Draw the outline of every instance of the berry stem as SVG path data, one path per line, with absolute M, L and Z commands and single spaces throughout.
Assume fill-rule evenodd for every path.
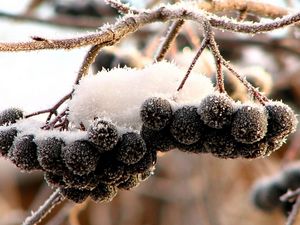
M 61 203 L 64 199 L 64 198 L 60 193 L 60 189 L 56 189 L 56 191 L 52 193 L 52 195 L 45 201 L 43 205 L 41 205 L 39 209 L 36 211 L 32 213 L 32 215 L 26 218 L 22 225 L 31 225 L 38 224 L 47 214 L 51 212 L 51 211 L 57 204 Z
M 296 199 L 296 201 L 293 206 L 292 210 L 287 219 L 286 225 L 293 225 L 294 223 L 300 208 L 300 195 L 298 195 Z
M 159 49 L 156 57 L 155 58 L 156 61 L 158 62 L 163 60 L 165 56 L 173 41 L 174 41 L 178 34 L 180 29 L 183 25 L 184 24 L 184 20 L 178 20 L 174 22 L 173 22 L 169 28 L 169 29 L 166 36 L 161 44 L 160 48 Z
M 190 74 L 198 59 L 202 53 L 205 48 L 206 48 L 208 43 L 209 43 L 209 40 L 205 37 L 202 42 L 200 47 L 198 51 L 193 59 L 193 60 L 186 73 L 178 88 L 177 87 L 177 92 L 181 90 L 183 87 Z

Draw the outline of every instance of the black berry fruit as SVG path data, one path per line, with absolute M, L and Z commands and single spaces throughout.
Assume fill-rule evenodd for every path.
M 139 134 L 133 132 L 129 132 L 122 135 L 121 139 L 116 148 L 116 159 L 128 165 L 136 163 L 143 157 L 147 150 L 145 142 Z
M 197 112 L 197 108 L 192 106 L 184 106 L 184 107 L 177 109 L 174 113 L 173 119 L 171 124 L 170 127 L 170 131 L 174 138 L 179 142 L 183 144 L 187 144 L 188 145 L 196 143 L 199 139 L 203 137 L 203 133 L 204 125 L 203 121 L 200 118 Z
M 50 137 L 43 139 L 44 140 L 37 141 L 37 148 L 38 160 L 42 168 L 47 171 L 55 173 L 61 173 L 66 170 L 66 166 L 63 160 L 61 155 L 62 149 L 65 145 L 65 143 L 61 139 L 54 137 Z
M 206 97 L 202 100 L 200 105 L 198 108 L 198 113 L 206 125 L 213 128 L 220 129 L 231 124 L 232 118 L 235 111 L 234 101 L 225 94 L 211 94 Z
M 134 175 L 139 173 L 143 173 L 149 170 L 153 170 L 154 165 L 155 167 L 157 156 L 156 151 L 153 152 L 149 151 L 148 151 L 141 160 L 134 164 L 128 165 L 125 168 L 126 173 L 129 174 Z
M 65 163 L 70 170 L 75 174 L 82 175 L 87 174 L 95 170 L 97 165 L 98 160 L 100 155 L 99 151 L 89 142 L 84 140 L 78 140 L 62 148 L 62 157 Z
M 296 117 L 293 111 L 288 105 L 284 104 L 281 102 L 275 102 L 271 101 L 266 104 L 266 108 L 268 113 L 268 129 L 267 136 L 270 137 L 277 137 L 279 136 L 284 137 L 295 131 L 298 122 Z
M 168 128 L 168 127 L 162 129 L 157 131 L 158 130 L 153 130 L 143 125 L 140 132 L 141 136 L 145 142 L 148 150 L 149 149 L 154 151 L 158 151 L 165 152 L 171 150 L 175 148 L 176 142 L 170 132 Z
M 261 107 L 252 105 L 244 105 L 239 108 L 234 116 L 232 124 L 231 133 L 238 142 L 249 144 L 256 142 L 264 138 L 265 135 L 267 131 L 267 123 L 268 125 L 267 115 L 266 111 Z
M 13 142 L 18 133 L 17 129 L 12 127 L 13 128 L 9 128 L 1 130 L 0 131 L 0 155 L 6 157 L 8 153 L 9 150 L 13 144 Z
M 0 126 L 9 124 L 13 124 L 14 123 L 18 120 L 22 118 L 23 118 L 23 111 L 17 108 L 10 108 L 5 110 L 0 113 Z
M 253 159 L 266 156 L 266 152 L 268 148 L 268 143 L 264 138 L 263 140 L 250 144 L 238 143 L 236 149 L 237 147 L 238 152 L 240 157 L 249 159 Z
M 91 191 L 90 196 L 95 202 L 108 202 L 112 201 L 112 200 L 117 194 L 117 190 L 114 186 L 101 183 L 99 183 L 97 187 Z
M 16 138 L 11 149 L 10 150 L 8 154 L 9 159 L 19 168 L 22 170 L 27 171 L 41 169 L 41 167 L 37 159 L 37 147 L 34 141 L 33 142 L 34 136 L 32 135 L 24 135 Z
M 63 179 L 63 176 L 58 174 L 56 174 L 49 172 L 45 172 L 44 174 L 44 178 L 48 185 L 52 187 L 66 187 L 66 185 Z
M 83 189 L 69 188 L 62 188 L 61 191 L 61 195 L 70 200 L 76 203 L 81 203 L 89 196 L 90 192 L 91 191 Z
M 119 135 L 118 136 L 118 131 L 115 125 L 114 125 L 110 122 L 100 119 L 96 119 L 90 126 L 87 133 L 88 135 L 88 139 L 93 143 L 98 146 L 100 151 L 108 151 L 113 149 L 116 145 L 118 141 Z
M 144 125 L 148 128 L 155 130 L 159 130 L 165 127 L 169 122 L 172 116 L 172 109 L 170 104 L 168 100 L 158 97 L 154 97 L 147 99 L 143 104 L 140 111 L 140 116 Z
M 138 173 L 137 175 L 130 175 L 127 180 L 117 185 L 119 186 L 116 186 L 120 189 L 126 190 L 130 190 L 135 187 L 137 187 L 140 183 L 141 182 L 139 178 L 139 177 Z
M 63 175 L 63 180 L 66 185 L 66 186 L 71 187 L 82 189 L 91 189 L 95 187 L 99 182 L 95 174 L 91 172 L 92 173 L 81 175 L 74 174 L 72 171 L 65 171 Z

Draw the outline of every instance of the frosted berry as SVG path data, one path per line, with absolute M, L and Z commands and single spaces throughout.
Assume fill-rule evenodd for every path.
M 129 132 L 122 135 L 121 139 L 116 148 L 116 159 L 128 165 L 133 164 L 139 161 L 145 154 L 147 150 L 145 142 L 139 134 L 133 132 Z
M 240 157 L 250 159 L 252 159 L 266 156 L 266 152 L 268 148 L 268 143 L 264 138 L 263 140 L 250 144 L 238 143 L 237 145 L 237 149 L 240 156 Z
M 172 109 L 170 104 L 168 100 L 158 97 L 154 97 L 147 99 L 143 104 L 140 111 L 140 116 L 143 123 L 145 127 L 155 130 L 159 130 L 165 127 L 169 122 L 172 116 Z
M 288 135 L 296 130 L 297 123 L 298 123 L 297 119 L 293 111 L 288 105 L 284 104 L 281 102 L 269 102 L 266 104 L 266 108 L 269 116 L 268 119 L 268 129 L 267 136 L 270 137 L 275 137 L 279 136 L 283 137 Z
M 95 187 L 98 183 L 94 173 L 85 174 L 83 175 L 78 175 L 71 172 L 73 171 L 65 171 L 63 175 L 63 180 L 66 185 L 66 186 L 71 187 L 78 188 L 91 189 Z
M 230 129 L 211 129 L 206 132 L 205 142 L 204 143 L 207 152 L 211 152 L 214 156 L 221 158 L 237 158 L 239 155 L 237 147 L 237 144 L 235 140 L 230 134 Z
M 9 159 L 19 168 L 22 170 L 27 171 L 35 170 L 37 169 L 41 169 L 41 167 L 37 159 L 37 147 L 34 141 L 33 142 L 34 136 L 32 135 L 24 135 L 16 138 L 11 149 L 10 150 L 8 154 Z
M 143 173 L 151 169 L 152 171 L 156 163 L 157 157 L 156 151 L 152 152 L 148 151 L 141 160 L 134 164 L 129 165 L 125 167 L 126 173 L 133 175 L 135 174 L 142 173 Z
M 267 149 L 265 153 L 265 156 L 268 156 L 273 152 L 279 149 L 280 149 L 281 146 L 285 143 L 286 139 L 287 138 L 283 138 L 279 136 L 280 137 L 275 137 L 271 138 L 267 137 L 266 140 L 268 144 Z
M 16 122 L 18 120 L 22 118 L 23 118 L 23 111 L 17 108 L 10 108 L 5 110 L 0 113 L 0 126 L 8 124 L 12 124 Z
M 185 106 L 176 110 L 174 113 L 172 122 L 170 126 L 170 131 L 174 138 L 180 143 L 189 145 L 195 143 L 202 138 L 203 134 L 204 124 L 197 113 L 197 108 L 192 106 Z
M 232 118 L 235 111 L 234 101 L 225 94 L 211 94 L 206 97 L 202 100 L 200 105 L 198 108 L 198 113 L 206 125 L 213 128 L 220 129 L 231 124 Z
M 61 188 L 61 195 L 68 199 L 76 203 L 81 203 L 89 196 L 90 192 L 89 190 L 73 188 L 71 187 L 69 188 Z
M 48 185 L 52 187 L 66 187 L 66 185 L 63 179 L 63 176 L 49 172 L 45 172 L 44 174 L 44 178 Z
M 117 194 L 117 190 L 114 186 L 101 183 L 99 183 L 97 187 L 91 191 L 90 196 L 95 202 L 108 202 L 112 201 L 112 200 Z
M 237 110 L 237 111 L 233 119 L 231 131 L 231 133 L 238 142 L 249 144 L 256 142 L 264 138 L 265 135 L 267 131 L 267 126 L 268 122 L 267 118 L 267 114 L 264 108 L 258 106 L 244 105 Z
M 175 148 L 176 143 L 168 128 L 168 127 L 162 129 L 157 131 L 155 130 L 150 129 L 143 125 L 140 132 L 141 136 L 145 142 L 148 150 L 149 149 L 150 149 L 154 151 L 158 151 L 165 152 L 171 150 Z
M 10 128 L 6 129 L 0 130 L 0 155 L 3 156 L 7 156 L 9 150 L 13 144 L 13 142 L 15 138 L 16 137 L 18 132 L 16 128 Z
M 98 150 L 89 142 L 84 140 L 78 140 L 62 148 L 62 157 L 65 163 L 70 170 L 75 174 L 82 175 L 87 174 L 95 170 L 97 165 L 98 160 L 100 155 Z
M 37 150 L 38 160 L 42 168 L 47 171 L 55 173 L 61 173 L 66 170 L 66 166 L 63 160 L 61 155 L 62 149 L 65 145 L 65 143 L 61 139 L 54 137 L 50 137 L 39 141 L 37 141 Z
M 130 190 L 135 187 L 137 187 L 140 183 L 139 175 L 138 174 L 136 175 L 130 175 L 127 180 L 117 185 L 119 186 L 116 186 L 120 189 L 126 190 Z
M 87 133 L 88 134 L 88 138 L 90 141 L 98 146 L 100 151 L 108 151 L 113 149 L 116 145 L 118 141 L 119 135 L 118 136 L 118 131 L 115 125 L 110 122 L 100 119 L 96 119 L 90 126 Z
M 270 211 L 281 205 L 280 196 L 281 196 L 286 193 L 287 189 L 277 181 L 272 179 L 273 180 L 266 180 L 257 182 L 251 192 L 252 201 L 253 203 L 256 207 L 265 211 Z

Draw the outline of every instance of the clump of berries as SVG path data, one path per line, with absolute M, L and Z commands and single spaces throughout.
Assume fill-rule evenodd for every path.
M 36 170 L 40 170 L 44 172 L 44 178 L 51 187 L 60 188 L 60 192 L 64 197 L 77 203 L 84 201 L 89 195 L 94 201 L 101 202 L 107 202 L 112 200 L 116 195 L 119 190 L 129 190 L 135 187 L 152 174 L 156 163 L 156 152 L 149 149 L 139 133 L 131 132 L 120 132 L 116 126 L 111 122 L 100 119 L 95 119 L 86 132 L 85 138 L 73 140 L 68 138 L 64 135 L 61 136 L 52 134 L 46 135 L 37 135 L 33 133 L 23 132 L 22 126 L 18 126 L 16 117 L 6 117 L 5 126 L 0 128 L 0 150 L 2 156 L 8 159 L 20 169 L 25 172 L 30 172 Z M 47 134 L 48 131 L 42 131 Z M 7 114 L 6 110 L 3 114 Z
M 272 211 L 279 208 L 287 216 L 291 210 L 294 203 L 295 203 L 295 198 L 288 201 L 281 201 L 280 197 L 289 191 L 293 191 L 300 188 L 300 163 L 294 163 L 289 165 L 280 172 L 280 173 L 266 179 L 262 179 L 256 182 L 253 186 L 251 193 L 251 199 L 253 204 L 259 209 L 268 212 Z
M 229 96 L 224 93 L 213 93 L 202 99 L 198 106 L 184 105 L 174 107 L 165 99 L 154 97 L 147 99 L 142 106 L 140 115 L 143 123 L 141 130 L 141 135 L 145 142 L 148 148 L 164 152 L 176 148 L 185 152 L 202 153 L 211 153 L 215 156 L 221 158 L 243 158 L 252 159 L 269 155 L 274 151 L 281 147 L 288 135 L 295 131 L 297 123 L 296 117 L 291 108 L 281 102 L 269 101 L 262 105 L 255 103 L 246 103 L 234 102 Z

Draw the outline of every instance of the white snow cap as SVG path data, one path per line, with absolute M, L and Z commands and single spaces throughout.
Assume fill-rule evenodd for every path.
M 162 97 L 168 99 L 175 108 L 182 104 L 198 105 L 202 98 L 214 91 L 213 85 L 209 79 L 202 75 L 191 73 L 184 86 L 177 94 L 176 91 L 184 76 L 185 76 L 186 70 L 179 68 L 173 63 L 163 61 L 148 66 L 142 69 L 120 68 L 115 68 L 110 71 L 103 70 L 96 75 L 89 75 L 83 78 L 75 88 L 74 96 L 69 103 L 69 121 L 78 127 L 81 122 L 84 126 L 88 127 L 95 117 L 106 119 L 111 121 L 120 127 L 139 129 L 141 125 L 141 120 L 139 115 L 140 107 L 147 98 L 152 97 Z M 175 96 L 176 102 L 173 101 Z

